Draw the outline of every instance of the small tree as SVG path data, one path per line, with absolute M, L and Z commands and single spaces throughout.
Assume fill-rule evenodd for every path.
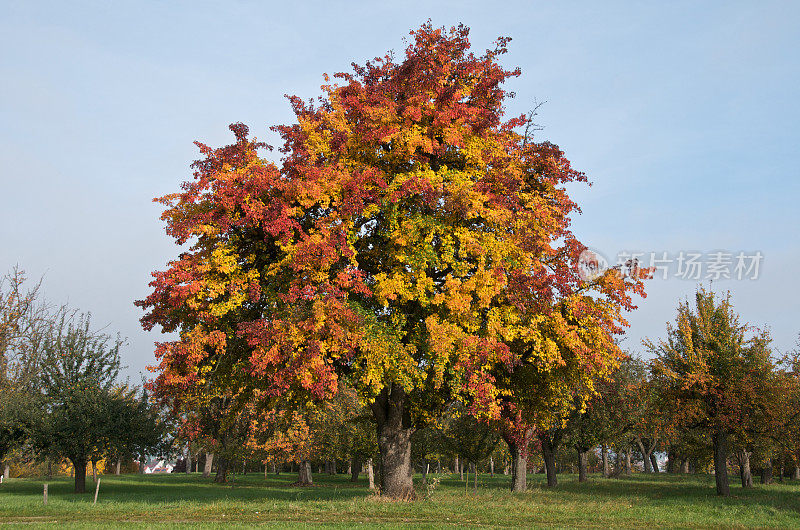
M 769 391 L 775 373 L 770 359 L 769 338 L 768 333 L 741 324 L 732 306 L 729 294 L 721 298 L 701 287 L 696 293 L 694 308 L 686 301 L 679 304 L 675 326 L 668 325 L 666 339 L 657 342 L 644 341 L 649 350 L 656 355 L 653 366 L 654 376 L 659 379 L 663 390 L 664 407 L 672 404 L 679 413 L 675 420 L 682 424 L 703 429 L 711 436 L 714 452 L 714 463 L 717 495 L 730 495 L 727 467 L 731 438 L 751 432 L 756 420 L 764 424 L 770 414 Z

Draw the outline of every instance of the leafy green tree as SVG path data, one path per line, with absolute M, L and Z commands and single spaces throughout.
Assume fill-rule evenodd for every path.
M 662 406 L 672 408 L 676 413 L 676 424 L 703 429 L 710 435 L 714 450 L 714 463 L 717 495 L 730 495 L 727 471 L 727 463 L 732 439 L 748 436 L 756 424 L 768 424 L 772 423 L 769 388 L 775 383 L 775 370 L 770 358 L 769 334 L 741 323 L 733 309 L 729 294 L 721 298 L 708 290 L 700 287 L 695 296 L 694 307 L 687 301 L 680 303 L 675 325 L 668 325 L 666 338 L 656 343 L 646 341 L 647 348 L 656 356 L 653 365 L 653 372 L 662 388 Z

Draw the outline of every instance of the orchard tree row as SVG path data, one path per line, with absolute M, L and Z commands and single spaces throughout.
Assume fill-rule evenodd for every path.
M 65 306 L 53 307 L 47 304 L 40 293 L 40 282 L 32 286 L 21 270 L 16 269 L 0 279 L 0 460 L 5 462 L 2 474 L 9 479 L 9 459 L 31 462 L 46 461 L 51 474 L 53 465 L 67 458 L 74 469 L 75 493 L 84 493 L 87 467 L 90 463 L 96 480 L 98 460 L 114 461 L 117 474 L 123 461 L 142 458 L 146 454 L 158 451 L 166 433 L 164 422 L 143 389 L 119 380 L 121 339 L 93 329 L 90 314 L 80 313 Z

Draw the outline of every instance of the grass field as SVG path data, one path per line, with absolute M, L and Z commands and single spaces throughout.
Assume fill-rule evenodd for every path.
M 71 481 L 68 477 L 49 480 L 49 505 L 42 505 L 42 479 L 13 479 L 0 486 L 0 524 L 28 528 L 32 525 L 87 526 L 205 526 L 209 527 L 267 525 L 279 526 L 312 525 L 345 527 L 375 525 L 401 527 L 413 524 L 431 527 L 632 527 L 653 526 L 694 528 L 717 527 L 800 527 L 800 481 L 762 486 L 746 491 L 734 485 L 730 499 L 715 497 L 712 476 L 636 475 L 630 478 L 608 479 L 593 476 L 588 483 L 579 484 L 573 475 L 561 475 L 559 488 L 550 491 L 542 486 L 543 475 L 529 475 L 529 492 L 512 495 L 508 489 L 509 477 L 481 475 L 477 495 L 454 475 L 442 475 L 440 484 L 427 499 L 424 490 L 416 502 L 386 502 L 368 494 L 364 479 L 354 486 L 346 476 L 315 475 L 315 487 L 302 488 L 290 486 L 294 475 L 271 476 L 265 480 L 262 475 L 237 476 L 235 484 L 219 486 L 197 475 L 170 475 L 130 475 L 102 477 L 98 505 L 92 505 L 94 487 L 90 478 L 86 486 L 92 493 L 73 495 Z

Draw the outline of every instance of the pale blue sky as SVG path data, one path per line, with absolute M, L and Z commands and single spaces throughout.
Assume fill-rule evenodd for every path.
M 546 127 L 540 136 L 561 145 L 576 168 L 585 171 L 595 185 L 574 190 L 584 212 L 574 223 L 580 239 L 614 259 L 618 251 L 761 251 L 765 257 L 759 280 L 715 282 L 716 288 L 730 288 L 743 319 L 771 327 L 778 349 L 792 348 L 800 328 L 800 270 L 797 143 L 800 138 L 800 2 L 504 2 L 493 8 L 486 2 L 44 2 L 3 0 L 0 7 L 0 271 L 18 263 L 35 277 L 44 273 L 47 298 L 92 311 L 98 324 L 107 324 L 130 339 L 123 358 L 133 376 L 152 361 L 152 342 L 160 337 L 140 331 L 134 300 L 145 296 L 150 273 L 179 252 L 164 234 L 152 197 L 178 190 L 197 154 L 193 139 L 220 146 L 232 139 L 226 124 L 243 120 L 259 138 L 276 141 L 268 126 L 292 120 L 285 92 L 306 98 L 318 95 L 323 73 L 341 71 L 391 49 L 402 51 L 404 37 L 428 18 L 437 26 L 464 23 L 472 28 L 471 41 L 481 51 L 500 35 L 513 37 L 504 64 L 521 67 L 524 74 L 509 85 L 518 95 L 509 105 L 510 113 L 523 113 L 536 100 L 545 102 L 538 121 Z M 696 283 L 673 278 L 648 282 L 649 295 L 631 319 L 629 347 L 638 350 L 642 336 L 661 336 L 679 298 L 692 293 Z

